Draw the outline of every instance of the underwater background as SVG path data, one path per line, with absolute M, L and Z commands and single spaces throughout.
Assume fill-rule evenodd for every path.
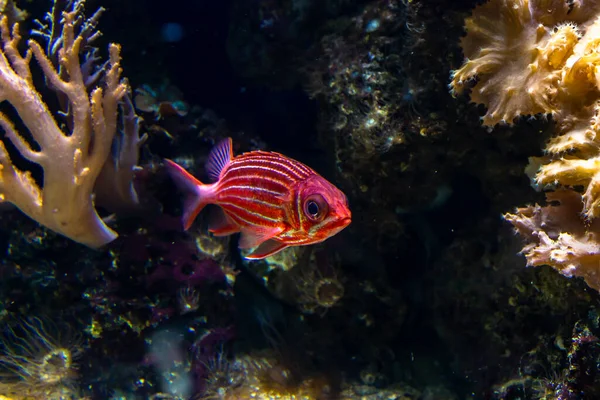
M 15 125 L 4 125 L 0 161 L 0 251 L 0 399 L 364 399 L 368 400 L 533 399 L 600 399 L 600 298 L 595 276 L 600 272 L 600 228 L 594 224 L 596 153 L 595 131 L 600 31 L 592 24 L 600 14 L 598 1 L 514 0 L 170 0 L 5 0 L 0 2 L 5 25 L 0 63 L 0 109 Z M 209 150 L 226 136 L 233 139 L 235 154 L 259 149 L 279 152 L 309 166 L 346 193 L 353 221 L 345 230 L 317 245 L 291 247 L 265 260 L 247 261 L 238 248 L 238 236 L 215 237 L 207 232 L 208 214 L 204 212 L 188 232 L 181 229 L 182 197 L 163 167 L 164 158 L 174 160 L 203 181 Z M 36 88 L 47 108 L 34 115 L 51 114 L 61 130 L 77 137 L 73 126 L 94 127 L 87 139 L 96 144 L 104 121 L 95 109 L 94 87 L 103 87 L 106 122 L 113 88 L 120 104 L 113 114 L 117 132 L 106 165 L 123 166 L 110 158 L 124 153 L 128 129 L 134 133 L 125 185 L 134 202 L 113 204 L 119 190 L 105 191 L 93 180 L 84 197 L 67 198 L 67 188 L 77 180 L 69 169 L 56 172 L 22 149 L 12 130 L 58 163 L 62 153 L 39 137 L 22 98 L 23 85 Z M 11 197 L 7 174 L 11 163 L 23 173 L 19 181 L 60 194 L 56 204 L 88 204 L 118 236 L 97 247 L 50 222 L 52 211 L 34 219 L 22 198 Z M 13 48 L 23 55 L 36 39 L 58 73 L 53 81 L 35 51 L 28 67 L 33 75 L 19 84 L 6 78 L 6 59 L 24 77 Z M 94 110 L 79 121 L 74 89 L 59 84 L 80 69 L 89 80 L 82 89 Z M 69 40 L 62 11 L 72 12 L 76 35 L 83 35 L 81 68 L 68 64 Z M 122 94 L 110 74 L 119 70 L 111 42 L 120 44 Z M 550 146 L 569 134 L 570 144 L 558 152 Z M 16 45 L 9 29 L 18 24 L 22 38 Z M 544 181 L 543 164 L 559 169 Z M 99 78 L 83 66 L 94 63 Z M 555 216 L 567 203 L 575 209 Z M 532 95 L 521 101 L 519 89 Z M 563 166 L 576 158 L 580 165 Z M 51 94 L 59 88 L 67 97 Z M 90 145 L 90 155 L 102 146 Z

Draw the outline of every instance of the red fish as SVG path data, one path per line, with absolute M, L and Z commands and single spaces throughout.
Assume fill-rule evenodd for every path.
M 219 205 L 221 212 L 210 222 L 209 231 L 219 237 L 241 232 L 239 245 L 240 249 L 255 249 L 245 258 L 252 259 L 261 259 L 277 253 L 287 247 L 319 243 L 336 234 L 350 224 L 351 216 L 346 197 L 341 191 L 306 165 L 275 152 L 253 151 L 233 157 L 231 137 L 216 145 L 210 153 L 206 166 L 209 177 L 215 182 L 211 184 L 202 183 L 173 161 L 165 160 L 167 169 L 179 189 L 185 193 L 183 216 L 184 229 L 188 229 L 200 211 L 208 204 Z

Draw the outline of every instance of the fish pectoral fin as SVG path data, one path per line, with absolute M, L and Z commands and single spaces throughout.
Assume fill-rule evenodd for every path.
M 288 247 L 288 245 L 278 241 L 271 239 L 264 242 L 260 245 L 251 253 L 244 258 L 251 260 L 257 260 L 265 258 L 270 256 Z
M 249 249 L 254 248 L 260 245 L 267 240 L 271 239 L 279 234 L 283 231 L 283 227 L 277 227 L 259 230 L 241 229 L 241 237 L 239 243 L 239 249 Z
M 215 207 L 215 210 L 211 210 L 209 217 L 209 231 L 215 236 L 227 236 L 236 233 L 240 232 L 239 226 L 234 223 L 220 207 Z

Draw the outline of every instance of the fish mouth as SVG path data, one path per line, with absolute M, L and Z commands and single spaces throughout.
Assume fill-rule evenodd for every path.
M 346 228 L 351 222 L 351 218 L 349 217 L 345 217 L 337 222 L 334 229 L 335 233 L 337 233 Z
M 350 216 L 346 216 L 344 217 L 339 217 L 332 220 L 320 227 L 322 230 L 327 232 L 327 238 L 335 235 L 347 227 L 351 222 Z

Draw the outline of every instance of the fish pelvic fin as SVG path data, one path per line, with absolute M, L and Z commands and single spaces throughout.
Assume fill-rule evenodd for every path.
M 257 260 L 265 258 L 279 252 L 284 249 L 288 247 L 285 243 L 279 242 L 273 239 L 271 239 L 264 242 L 260 245 L 253 251 L 244 258 L 251 260 Z
M 165 158 L 164 163 L 168 173 L 178 189 L 184 194 L 182 222 L 184 230 L 188 230 L 197 216 L 204 207 L 210 203 L 212 189 L 212 185 L 207 185 L 202 183 L 178 164 L 171 160 Z
M 223 171 L 233 158 L 232 138 L 229 138 L 224 139 L 214 146 L 210 153 L 205 166 L 206 171 L 212 182 L 218 181 Z

